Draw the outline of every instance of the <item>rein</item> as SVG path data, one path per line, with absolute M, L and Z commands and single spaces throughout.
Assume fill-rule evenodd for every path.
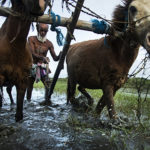
M 143 20 L 149 17 L 150 17 L 150 15 L 144 16 L 139 19 L 135 21 L 130 22 L 129 18 L 130 19 L 129 13 L 128 16 L 128 25 L 130 26 L 127 26 L 127 30 L 131 29 L 131 32 L 133 28 L 135 28 L 136 23 L 139 22 L 139 23 Z

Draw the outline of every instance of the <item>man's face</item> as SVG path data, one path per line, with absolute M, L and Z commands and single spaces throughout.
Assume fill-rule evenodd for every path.
M 42 38 L 44 38 L 46 36 L 48 29 L 48 25 L 46 24 L 40 24 L 39 27 L 39 33 Z

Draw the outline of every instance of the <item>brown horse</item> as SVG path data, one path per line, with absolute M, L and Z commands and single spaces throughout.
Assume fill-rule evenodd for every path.
M 16 116 L 16 121 L 23 119 L 23 102 L 26 88 L 27 84 L 27 80 L 29 75 L 32 64 L 32 57 L 28 46 L 26 42 L 26 40 L 29 30 L 31 22 L 30 19 L 31 16 L 37 17 L 38 16 L 43 15 L 45 8 L 46 4 L 45 0 L 11 0 L 12 8 L 12 10 L 16 11 L 20 13 L 21 13 L 22 17 L 15 17 L 10 15 L 5 21 L 2 26 L 0 30 L 0 86 L 4 86 L 6 82 L 12 83 L 11 84 L 16 86 L 17 94 L 17 106 L 16 113 L 15 118 Z M 3 4 L 7 1 L 6 0 L 2 0 L 2 4 Z
M 141 45 L 145 48 L 150 52 L 150 24 L 148 15 L 150 15 L 150 5 L 149 0 L 124 0 L 122 5 L 118 5 L 115 10 L 113 16 L 113 20 L 112 28 L 116 31 L 123 32 L 122 36 L 118 37 L 111 35 L 102 38 L 98 40 L 94 40 L 86 41 L 72 45 L 71 45 L 67 54 L 66 62 L 67 62 L 68 79 L 67 96 L 67 101 L 76 104 L 74 96 L 75 94 L 76 84 L 80 84 L 78 88 L 88 99 L 89 104 L 94 103 L 91 97 L 85 90 L 85 88 L 94 89 L 102 89 L 103 95 L 99 101 L 96 108 L 97 113 L 100 114 L 106 105 L 111 119 L 115 119 L 116 116 L 114 106 L 114 100 L 113 98 L 116 92 L 125 82 L 130 68 L 137 57 L 140 45 Z M 124 24 L 121 22 L 127 22 Z

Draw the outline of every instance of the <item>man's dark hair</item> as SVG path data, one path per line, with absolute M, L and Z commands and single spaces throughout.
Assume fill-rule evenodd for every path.
M 37 21 L 36 26 L 37 31 L 39 34 L 40 25 L 39 21 L 38 23 Z

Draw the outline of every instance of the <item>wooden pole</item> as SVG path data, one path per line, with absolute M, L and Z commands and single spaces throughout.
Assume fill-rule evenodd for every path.
M 91 22 L 86 21 L 82 20 L 78 20 L 75 28 L 78 29 L 89 31 L 93 31 L 92 24 Z M 18 16 L 18 17 L 22 15 L 18 13 L 13 11 L 12 9 L 5 7 L 0 7 L 0 16 L 8 17 L 9 15 Z M 35 19 L 36 18 L 31 18 L 31 21 L 35 22 L 39 21 L 38 22 L 42 23 L 51 24 L 53 23 L 52 18 L 52 16 L 48 15 L 45 14 L 45 15 L 39 17 Z M 71 23 L 72 19 L 71 18 L 61 17 L 61 21 L 59 26 L 66 27 L 67 27 L 67 25 Z M 58 18 L 56 15 L 56 23 Z
M 77 29 L 85 30 L 86 31 L 90 31 L 94 32 L 95 29 L 93 27 L 93 23 L 89 21 L 79 20 L 78 20 L 75 27 Z M 22 15 L 17 12 L 15 12 L 9 8 L 4 7 L 0 7 L 0 16 L 3 16 L 8 17 L 10 15 L 14 16 L 18 17 L 16 16 L 20 17 Z M 32 22 L 38 22 L 36 21 L 43 23 L 50 24 L 54 23 L 53 22 L 52 16 L 48 15 L 44 15 L 42 16 L 41 16 L 37 18 L 30 18 Z M 59 26 L 65 27 L 69 26 L 67 25 L 70 24 L 72 20 L 71 18 L 59 17 L 61 18 L 61 22 L 60 22 Z M 108 34 L 111 35 L 118 37 L 122 36 L 123 33 L 115 30 L 112 27 L 110 31 Z M 56 23 L 58 19 L 58 18 L 56 15 Z M 102 34 L 104 33 L 99 33 Z
M 82 20 L 78 20 L 76 24 L 76 27 L 74 28 L 88 31 L 93 31 L 92 24 L 92 22 Z M 51 24 L 53 23 L 52 18 L 52 17 L 48 15 L 44 15 L 40 17 L 38 17 L 38 21 L 42 23 Z M 61 21 L 60 26 L 64 27 L 68 27 L 66 26 L 71 23 L 72 19 L 64 17 L 61 17 Z M 56 16 L 56 20 L 57 22 L 57 18 Z
M 58 65 L 54 75 L 54 77 L 51 85 L 50 88 L 48 95 L 48 100 L 50 100 L 56 83 L 60 73 L 61 69 L 63 69 L 63 68 L 65 57 L 69 48 L 72 38 L 73 33 L 76 26 L 76 24 L 78 20 L 82 6 L 83 6 L 84 0 L 78 0 L 75 10 L 73 14 L 72 20 L 71 21 L 69 25 L 68 24 L 67 36 L 66 34 L 66 38 L 65 42 L 66 41 L 64 46 L 63 49 Z

